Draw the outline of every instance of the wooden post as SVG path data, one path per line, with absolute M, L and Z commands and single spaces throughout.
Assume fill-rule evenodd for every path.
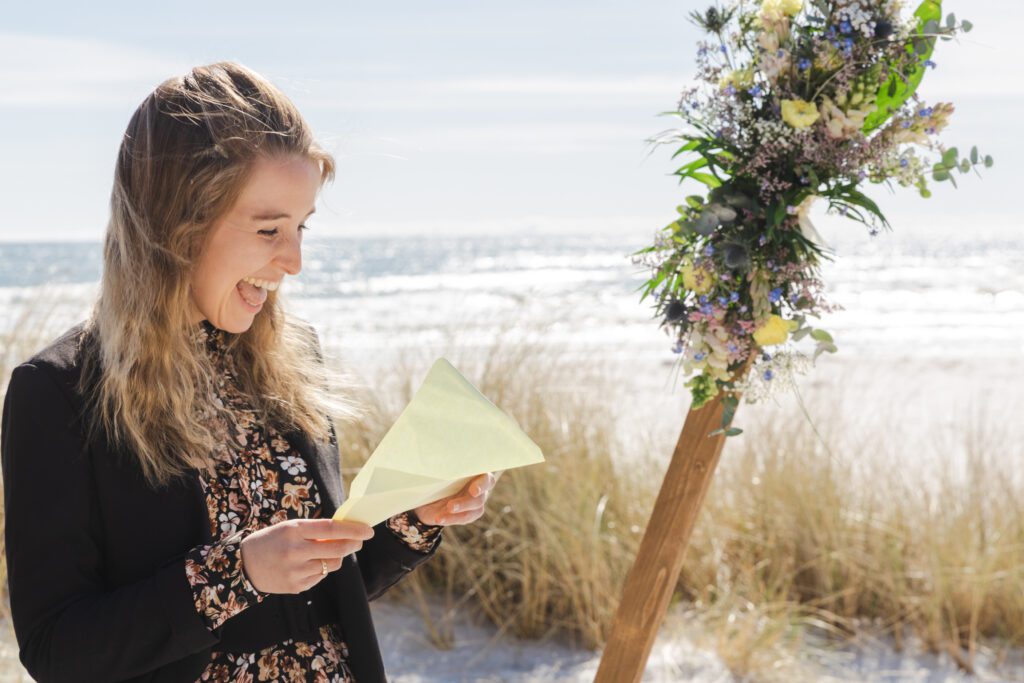
M 679 576 L 691 534 L 725 442 L 725 435 L 706 436 L 720 427 L 724 408 L 720 395 L 700 408 L 688 413 L 632 568 L 625 582 L 621 601 L 595 679 L 595 683 L 639 683 Z M 751 363 L 751 357 L 738 376 L 744 377 Z

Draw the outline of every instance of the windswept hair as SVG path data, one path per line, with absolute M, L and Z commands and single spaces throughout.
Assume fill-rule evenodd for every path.
M 225 441 L 212 425 L 232 419 L 213 395 L 214 369 L 191 321 L 190 278 L 216 221 L 234 205 L 259 158 L 302 157 L 316 162 L 321 170 L 321 185 L 334 179 L 334 158 L 314 141 L 309 126 L 291 101 L 265 78 L 238 63 L 227 61 L 194 68 L 184 75 L 166 80 L 144 99 L 130 119 L 118 152 L 111 198 L 111 213 L 105 237 L 100 291 L 84 327 L 82 345 L 95 351 L 82 354 L 83 370 L 78 388 L 91 407 L 90 439 L 101 427 L 112 445 L 137 458 L 145 479 L 156 488 L 194 468 L 212 472 L 215 449 Z M 238 335 L 221 330 L 229 353 L 234 355 L 238 383 L 263 423 L 283 431 L 301 430 L 314 439 L 335 440 L 330 417 L 352 417 L 358 411 L 339 391 L 344 377 L 324 364 L 312 326 L 284 312 L 277 292 L 272 291 L 249 329 Z

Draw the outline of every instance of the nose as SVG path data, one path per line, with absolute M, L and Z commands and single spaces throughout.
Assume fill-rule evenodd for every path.
M 302 263 L 301 246 L 301 232 L 297 232 L 296 236 L 279 242 L 281 246 L 275 259 L 285 272 L 293 276 L 297 275 L 301 270 Z

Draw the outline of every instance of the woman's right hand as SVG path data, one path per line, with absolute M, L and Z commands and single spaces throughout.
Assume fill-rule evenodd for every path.
M 293 519 L 277 523 L 248 535 L 240 544 L 243 571 L 255 588 L 263 592 L 295 594 L 310 588 L 323 579 L 321 560 L 326 561 L 328 572 L 339 569 L 345 556 L 360 550 L 363 542 L 373 537 L 374 529 L 364 523 L 327 519 Z

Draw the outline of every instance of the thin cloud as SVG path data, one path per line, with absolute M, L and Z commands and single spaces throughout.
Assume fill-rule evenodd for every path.
M 186 72 L 189 66 L 180 60 L 139 48 L 90 39 L 8 32 L 0 32 L 0 107 L 54 107 L 120 108 L 136 104 L 164 79 L 174 74 Z

